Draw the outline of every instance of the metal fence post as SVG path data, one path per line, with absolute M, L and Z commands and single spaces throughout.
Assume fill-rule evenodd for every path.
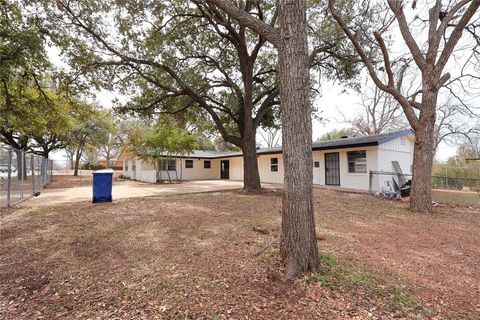
M 10 206 L 11 202 L 11 186 L 12 188 L 11 181 L 12 162 L 12 155 L 13 151 L 12 148 L 9 148 L 8 155 L 7 179 L 8 179 L 7 184 L 7 206 Z
M 34 157 L 35 156 L 31 155 L 31 163 L 32 179 L 32 193 L 34 196 L 35 192 L 35 172 L 34 161 Z
M 371 169 L 369 172 L 369 193 L 371 194 L 373 191 L 373 172 Z
M 45 158 L 42 157 L 41 160 L 41 175 L 42 177 L 41 190 L 43 190 L 43 186 L 45 185 L 45 181 L 46 179 L 45 174 L 46 170 L 45 169 L 46 163 Z
M 20 172 L 21 176 L 21 186 L 20 184 L 21 192 L 21 199 L 23 199 L 24 195 L 24 189 L 25 171 L 25 155 L 24 151 L 21 151 L 21 168 L 17 168 L 17 176 Z
M 445 169 L 445 188 L 448 188 L 448 169 Z

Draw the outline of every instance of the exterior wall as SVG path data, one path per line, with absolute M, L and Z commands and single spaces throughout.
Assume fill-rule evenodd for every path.
M 187 160 L 193 160 L 193 168 L 187 168 L 185 167 L 187 159 L 182 159 L 181 164 L 179 159 L 177 159 L 177 172 L 180 177 L 180 170 L 183 169 L 182 178 L 184 180 L 205 180 L 220 179 L 220 160 L 216 159 L 211 159 L 211 168 L 209 169 L 204 168 L 204 163 L 205 159 L 194 159 L 190 158 Z
M 230 158 L 225 158 L 221 160 L 229 160 L 229 180 L 236 180 L 240 181 L 243 180 L 243 171 L 244 173 L 243 164 L 243 157 L 234 157 Z
M 181 174 L 181 170 L 183 170 L 182 175 L 182 180 L 203 180 L 220 179 L 220 161 L 216 159 L 211 160 L 211 169 L 204 168 L 204 159 L 196 159 L 190 158 L 187 160 L 193 160 L 193 168 L 185 168 L 185 158 L 180 163 L 180 159 L 176 160 L 176 171 L 161 171 L 161 177 L 166 180 L 169 174 L 171 179 L 177 179 L 177 173 L 179 179 Z M 153 164 L 137 159 L 129 159 L 124 161 L 123 170 L 123 174 L 129 178 L 145 182 L 154 183 L 156 182 L 156 172 Z M 135 173 L 133 170 L 133 160 L 136 164 Z M 126 166 L 128 163 L 128 170 L 126 170 Z
M 284 183 L 284 163 L 282 154 L 273 154 L 271 155 L 260 155 L 258 158 L 258 163 L 260 179 L 261 182 L 270 183 Z M 271 158 L 278 158 L 278 171 L 271 171 Z
M 412 174 L 414 142 L 414 136 L 412 135 L 402 138 L 398 138 L 380 145 L 378 151 L 378 163 L 379 163 L 377 171 L 394 172 L 392 161 L 398 161 L 401 169 L 404 174 Z M 394 191 L 393 180 L 395 180 L 399 186 L 400 183 L 395 175 L 387 174 L 377 174 L 373 176 L 372 183 L 372 191 L 375 192 Z M 407 177 L 408 180 L 411 177 Z
M 317 185 L 325 185 L 325 153 L 339 152 L 340 187 L 363 190 L 369 190 L 369 171 L 393 171 L 392 161 L 398 161 L 404 173 L 411 173 L 411 165 L 413 161 L 413 148 L 414 136 L 410 135 L 392 140 L 377 146 L 361 147 L 314 151 L 313 150 L 313 183 Z M 186 159 L 177 159 L 177 172 L 180 176 L 181 165 L 183 169 L 183 180 L 220 179 L 220 160 L 229 160 L 229 180 L 243 180 L 243 157 L 238 157 L 211 159 L 211 169 L 204 169 L 204 159 L 189 158 L 193 161 L 193 168 L 185 168 Z M 284 166 L 282 154 L 258 155 L 258 165 L 261 183 L 283 183 L 284 177 Z M 123 166 L 123 174 L 128 177 L 142 181 L 154 183 L 156 180 L 154 166 L 139 160 L 125 159 Z M 365 150 L 367 159 L 366 164 L 366 173 L 348 173 L 347 151 Z M 271 171 L 271 158 L 278 158 L 278 171 Z M 374 181 L 375 186 L 386 185 L 391 180 L 392 176 L 386 176 L 385 181 Z M 170 171 L 171 180 L 177 178 L 175 171 Z M 167 172 L 163 171 L 162 178 L 167 179 Z M 136 169 L 134 173 L 132 164 L 136 160 Z M 319 167 L 314 166 L 318 160 Z M 128 164 L 128 170 L 125 169 Z
M 380 145 L 378 148 L 378 161 L 379 165 L 377 171 L 384 171 L 393 172 L 394 170 L 392 163 L 392 161 L 398 161 L 402 170 L 406 174 L 411 174 L 413 161 L 414 139 L 413 135 L 411 136 L 406 136 L 402 139 L 403 138 L 398 138 Z
M 325 185 L 325 153 L 332 153 L 339 152 L 340 180 L 340 187 L 347 188 L 364 190 L 368 190 L 369 186 L 369 170 L 377 170 L 378 161 L 377 146 L 372 146 L 368 147 L 363 147 L 343 149 L 337 149 L 321 151 L 313 151 L 313 161 L 319 161 L 319 168 L 313 167 L 313 183 L 319 185 Z M 367 167 L 366 173 L 348 173 L 348 163 L 347 152 L 352 151 L 356 151 L 358 150 L 365 150 L 367 159 L 366 163 Z

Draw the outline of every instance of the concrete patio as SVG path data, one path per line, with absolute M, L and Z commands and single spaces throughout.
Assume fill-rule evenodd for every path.
M 242 189 L 243 185 L 243 181 L 217 180 L 209 180 L 185 181 L 181 183 L 165 184 L 158 185 L 127 180 L 114 182 L 112 190 L 113 201 L 120 199 L 161 195 L 166 195 L 196 193 Z M 66 188 L 44 189 L 39 196 L 30 198 L 18 205 L 21 206 L 48 205 L 75 202 L 90 202 L 92 198 L 92 186 L 79 186 L 77 187 Z

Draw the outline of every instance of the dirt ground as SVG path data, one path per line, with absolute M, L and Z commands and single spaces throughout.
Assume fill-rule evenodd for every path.
M 480 207 L 480 193 L 472 191 L 447 190 L 446 190 L 432 190 L 432 196 L 433 200 L 437 202 L 470 207 Z
M 315 198 L 319 247 L 322 254 L 322 266 L 318 273 L 307 275 L 293 282 L 283 279 L 278 256 L 278 246 L 273 243 L 280 232 L 281 190 L 269 190 L 260 195 L 248 195 L 235 191 L 193 195 L 162 196 L 121 200 L 110 204 L 93 205 L 88 203 L 20 208 L 0 211 L 0 319 L 300 319 L 480 319 L 480 211 L 476 208 L 440 205 L 432 216 L 410 213 L 405 204 L 374 198 L 368 195 L 344 193 L 326 190 L 314 190 Z

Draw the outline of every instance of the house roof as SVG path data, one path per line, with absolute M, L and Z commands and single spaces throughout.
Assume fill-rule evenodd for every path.
M 399 131 L 381 134 L 339 139 L 315 142 L 312 145 L 312 150 L 324 150 L 357 147 L 376 146 L 398 138 L 404 136 L 411 135 L 415 135 L 414 130 L 409 129 Z M 185 158 L 213 159 L 242 156 L 244 154 L 240 151 L 223 151 L 225 152 L 210 150 L 194 150 L 193 152 L 183 156 Z M 277 154 L 282 153 L 282 147 L 274 147 L 272 148 L 261 148 L 257 149 L 257 154 Z

